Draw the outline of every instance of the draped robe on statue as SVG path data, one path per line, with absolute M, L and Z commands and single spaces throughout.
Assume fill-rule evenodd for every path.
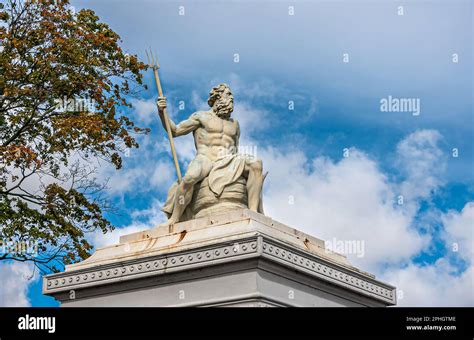
M 247 201 L 246 180 L 243 176 L 245 165 L 247 160 L 253 157 L 249 155 L 235 154 L 228 154 L 214 162 L 211 170 L 208 176 L 202 181 L 198 183 L 190 190 L 185 194 L 193 197 L 190 204 L 186 209 L 179 221 L 187 220 L 205 215 L 204 210 L 209 211 L 214 207 L 214 211 L 224 204 L 227 208 L 230 204 L 239 207 L 247 207 Z M 173 211 L 176 200 L 176 195 L 178 183 L 174 182 L 169 191 L 166 202 L 162 210 L 169 218 Z M 263 214 L 262 199 L 260 196 L 259 212 Z

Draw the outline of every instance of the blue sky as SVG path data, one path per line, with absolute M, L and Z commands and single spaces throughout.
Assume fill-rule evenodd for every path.
M 150 47 L 157 52 L 161 65 L 160 74 L 173 118 L 178 121 L 203 108 L 210 88 L 220 82 L 230 83 L 235 95 L 236 108 L 234 115 L 242 124 L 244 145 L 256 145 L 269 173 L 264 200 L 268 214 L 278 220 L 322 238 L 357 238 L 366 241 L 366 257 L 348 256 L 358 266 L 397 286 L 402 292 L 399 305 L 473 305 L 472 276 L 472 237 L 474 202 L 473 30 L 473 8 L 471 1 L 275 1 L 132 1 L 92 1 L 72 1 L 75 8 L 89 7 L 122 36 L 124 49 L 145 59 L 144 49 Z M 166 140 L 157 119 L 153 102 L 157 95 L 150 73 L 145 78 L 150 88 L 135 99 L 135 108 L 128 113 L 142 125 L 150 126 L 153 132 L 141 140 L 141 148 L 131 152 L 119 174 L 103 168 L 103 177 L 111 176 L 109 197 L 121 208 L 121 216 L 109 216 L 125 232 L 153 226 L 162 220 L 159 210 L 174 175 Z M 380 100 L 389 97 L 420 99 L 421 112 L 417 117 L 408 112 L 381 112 Z M 27 299 L 32 306 L 58 305 L 51 299 L 41 296 L 41 279 L 26 285 Z M 189 136 L 176 143 L 183 170 L 193 155 L 192 140 Z M 113 242 L 116 238 L 98 235 L 91 237 L 98 247 Z M 397 195 L 404 195 L 406 203 L 402 208 L 395 203 Z M 287 205 L 289 196 L 295 197 L 295 204 Z M 179 101 L 185 102 L 185 110 L 178 110 Z M 458 149 L 458 157 L 452 157 L 453 147 Z M 344 158 L 344 149 L 350 150 L 350 157 Z M 454 242 L 459 246 L 459 251 L 452 252 Z M 294 15 L 289 15 L 289 6 L 294 6 Z M 180 6 L 184 7 L 184 15 L 179 15 Z M 287 108 L 291 100 L 295 110 Z M 459 61 L 452 62 L 455 53 Z

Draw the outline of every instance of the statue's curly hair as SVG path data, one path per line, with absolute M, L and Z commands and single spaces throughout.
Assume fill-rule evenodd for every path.
M 224 83 L 222 83 L 218 85 L 214 87 L 213 87 L 209 94 L 208 103 L 211 108 L 214 105 L 215 101 L 219 99 L 222 93 L 227 89 L 230 91 L 230 87 L 226 84 Z

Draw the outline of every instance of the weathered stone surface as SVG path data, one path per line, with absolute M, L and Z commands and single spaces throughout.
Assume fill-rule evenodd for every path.
M 246 180 L 242 175 L 237 181 L 225 187 L 222 194 L 218 197 L 213 194 L 209 188 L 208 178 L 207 178 L 195 185 L 193 197 L 189 205 L 191 210 L 192 218 L 197 218 L 213 214 L 239 209 L 243 209 L 247 208 L 248 204 L 246 184 Z
M 323 241 L 247 209 L 218 214 L 176 224 L 170 227 L 161 227 L 120 237 L 120 244 L 99 249 L 86 261 L 68 266 L 64 273 L 50 275 L 44 278 L 43 289 L 44 294 L 51 295 L 62 302 L 63 306 L 385 306 L 396 304 L 395 288 L 352 266 L 343 255 L 325 251 Z

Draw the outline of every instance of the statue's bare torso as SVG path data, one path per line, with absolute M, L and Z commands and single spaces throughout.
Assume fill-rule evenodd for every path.
M 194 137 L 197 155 L 201 155 L 206 157 L 213 162 L 226 154 L 233 154 L 237 153 L 238 140 L 239 136 L 239 125 L 237 121 L 232 119 L 222 119 L 212 112 L 200 112 L 195 115 L 195 119 L 199 121 L 200 125 L 194 132 Z
M 193 131 L 195 146 L 197 151 L 195 159 L 191 161 L 185 174 L 184 181 L 196 183 L 208 176 L 212 168 L 213 163 L 224 156 L 237 153 L 238 143 L 240 132 L 239 125 L 237 121 L 233 119 L 222 119 L 217 114 L 212 111 L 201 111 L 193 114 L 187 119 L 181 122 L 174 127 L 175 135 L 179 136 Z

